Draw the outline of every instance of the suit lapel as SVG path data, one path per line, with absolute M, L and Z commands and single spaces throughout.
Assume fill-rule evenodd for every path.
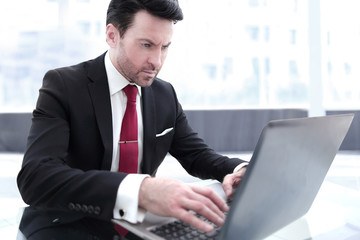
M 152 169 L 151 165 L 155 152 L 155 141 L 156 131 L 155 127 L 156 125 L 155 102 L 152 87 L 142 88 L 142 95 L 143 117 L 144 140 L 143 151 L 143 158 L 142 165 L 141 170 L 142 168 L 142 173 L 152 174 Z
M 104 60 L 105 54 L 104 54 L 90 62 L 89 61 L 87 66 L 88 76 L 90 80 L 88 87 L 91 96 L 94 109 L 95 116 L 99 129 L 104 147 L 104 156 L 102 162 L 101 168 L 103 169 L 110 170 L 111 166 L 113 145 L 112 130 L 112 117 L 110 96 L 109 89 L 105 67 Z
M 101 168 L 109 170 L 111 167 L 113 146 L 112 119 L 110 96 L 104 61 L 105 53 L 99 57 L 88 63 L 86 67 L 87 69 L 90 82 L 88 86 L 91 97 L 93 101 L 93 105 L 96 119 L 104 146 L 104 156 Z M 155 107 L 155 102 L 152 87 L 142 88 L 143 123 L 144 134 L 142 170 L 142 173 L 152 174 L 153 172 L 151 164 L 155 153 L 156 120 Z

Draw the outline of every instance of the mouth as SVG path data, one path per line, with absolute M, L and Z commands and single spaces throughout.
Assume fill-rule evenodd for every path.
M 147 76 L 151 77 L 155 77 L 157 73 L 157 71 L 149 70 L 143 70 L 142 72 L 146 74 Z

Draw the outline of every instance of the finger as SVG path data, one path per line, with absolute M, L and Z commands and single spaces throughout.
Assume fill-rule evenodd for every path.
M 233 193 L 233 189 L 232 184 L 228 184 L 230 183 L 224 181 L 222 185 L 223 189 L 225 193 L 226 197 L 230 197 L 232 194 Z
M 218 213 L 213 211 L 202 202 L 201 201 L 189 200 L 184 206 L 185 208 L 195 212 L 206 219 L 218 226 L 222 226 L 224 224 L 225 218 L 225 216 L 221 211 L 219 215 Z
M 223 186 L 223 189 L 227 197 L 230 197 L 233 193 L 233 189 L 237 187 L 239 184 L 245 172 L 245 168 L 241 169 L 235 173 L 229 174 L 225 176 L 222 186 Z
M 210 224 L 200 219 L 193 214 L 186 210 L 182 210 L 177 217 L 179 219 L 188 224 L 201 231 L 206 232 L 212 232 L 214 229 L 214 227 Z
M 226 212 L 230 209 L 229 208 L 226 203 L 224 199 L 223 199 L 210 188 L 206 187 L 196 186 L 192 186 L 193 191 L 204 197 L 209 200 L 214 204 L 211 204 L 212 208 L 211 208 L 213 211 Z
M 234 183 L 237 181 L 233 178 L 235 177 L 234 174 L 230 174 L 226 176 L 225 177 L 222 184 L 223 189 L 226 195 L 226 197 L 230 197 L 233 193 Z
M 191 196 L 193 201 L 187 202 L 186 208 L 192 210 L 209 220 L 218 226 L 222 226 L 225 220 L 225 216 L 223 211 L 228 211 L 228 207 L 224 200 L 215 193 L 211 188 L 201 188 L 194 188 L 195 195 Z M 223 210 L 218 207 L 219 203 L 222 206 Z

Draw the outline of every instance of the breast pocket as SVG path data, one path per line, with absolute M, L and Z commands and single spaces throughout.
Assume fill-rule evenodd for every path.
M 168 128 L 157 134 L 156 135 L 156 155 L 161 158 L 161 159 L 165 157 L 169 150 L 171 145 L 174 134 L 174 128 L 172 127 L 170 128 Z
M 164 136 L 172 131 L 173 131 L 173 127 L 169 128 L 168 128 L 163 131 L 163 132 L 156 134 L 156 138 Z

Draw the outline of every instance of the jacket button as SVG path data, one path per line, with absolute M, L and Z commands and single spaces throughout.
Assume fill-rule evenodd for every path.
M 94 207 L 91 205 L 89 205 L 88 208 L 88 213 L 91 214 L 94 212 Z
M 82 212 L 87 213 L 88 212 L 88 208 L 87 205 L 82 205 Z
M 101 210 L 100 207 L 96 206 L 94 209 L 94 214 L 96 215 L 100 215 Z
M 75 204 L 73 203 L 69 203 L 68 206 L 69 209 L 71 210 L 75 210 Z
M 81 211 L 81 205 L 79 204 L 75 204 L 75 210 L 77 211 Z

